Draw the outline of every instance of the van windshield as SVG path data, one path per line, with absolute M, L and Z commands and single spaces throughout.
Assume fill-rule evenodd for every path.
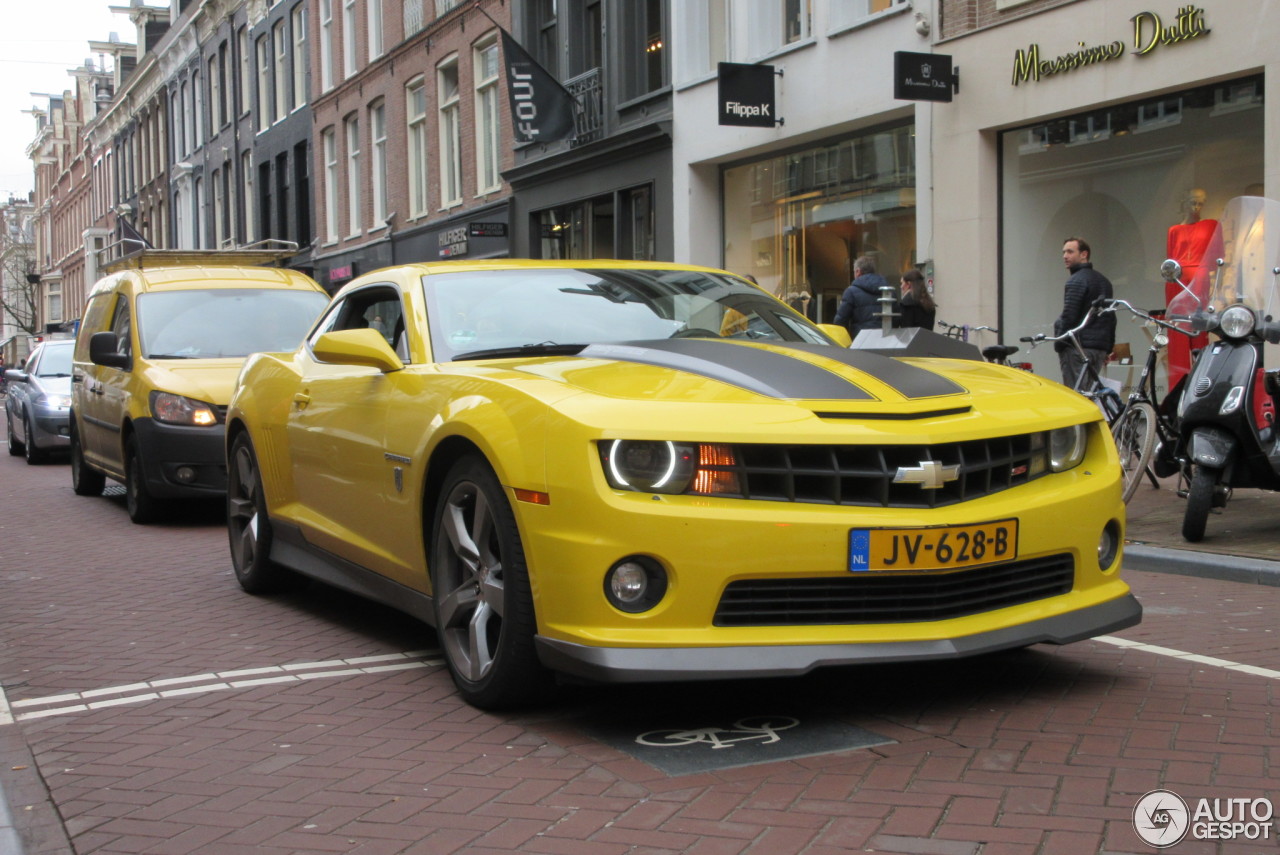
M 276 289 L 219 288 L 150 293 L 139 296 L 137 303 L 137 324 L 141 349 L 147 359 L 171 359 L 242 358 L 252 353 L 291 351 L 299 345 L 315 320 L 328 304 L 328 296 L 319 292 Z

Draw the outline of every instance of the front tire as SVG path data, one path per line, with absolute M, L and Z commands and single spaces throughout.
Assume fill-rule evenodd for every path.
M 136 437 L 131 436 L 126 444 L 125 463 L 125 472 L 126 508 L 132 522 L 141 525 L 153 523 L 160 519 L 162 515 L 160 505 L 150 493 L 146 485 L 142 458 Z
M 29 415 L 24 420 L 25 443 L 24 444 L 25 460 L 28 465 L 36 465 L 44 462 L 48 457 L 48 453 L 37 447 L 34 441 L 34 426 Z
M 1203 539 L 1209 514 L 1213 504 L 1213 497 L 1222 471 L 1196 465 L 1188 494 L 1182 529 L 1183 538 L 1190 542 L 1198 542 Z
M 105 488 L 105 475 L 89 468 L 85 460 L 73 417 L 70 428 L 70 466 L 73 490 L 76 495 L 85 496 L 100 496 Z
M 1125 503 L 1129 502 L 1143 478 L 1152 457 L 1156 435 L 1156 415 L 1153 407 L 1146 403 L 1138 402 L 1127 408 L 1111 427 L 1124 475 L 1123 479 L 1122 498 Z
M 7 446 L 9 455 L 16 457 L 24 454 L 24 444 L 18 440 L 13 430 L 12 421 L 12 416 L 6 411 Z
M 241 432 L 232 443 L 229 459 L 227 494 L 227 525 L 233 567 L 237 580 L 244 591 L 251 594 L 263 594 L 278 591 L 287 586 L 287 571 L 270 560 L 273 533 L 268 516 L 261 474 L 251 442 L 247 434 Z
M 534 645 L 536 621 L 523 550 L 514 515 L 496 475 L 483 459 L 471 455 L 456 462 L 447 474 L 433 520 L 430 563 L 437 633 L 459 694 L 470 704 L 482 709 L 499 709 L 530 703 L 550 686 L 550 676 L 538 659 Z

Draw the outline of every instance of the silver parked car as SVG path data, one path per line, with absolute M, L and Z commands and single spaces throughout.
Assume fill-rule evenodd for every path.
M 5 401 L 8 450 L 13 457 L 24 453 L 28 464 L 41 463 L 51 452 L 67 450 L 69 445 L 70 385 L 74 339 L 41 342 L 32 352 L 21 369 L 11 369 L 6 372 L 7 390 Z

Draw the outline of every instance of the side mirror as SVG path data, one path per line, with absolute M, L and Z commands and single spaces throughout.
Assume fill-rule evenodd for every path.
M 116 333 L 112 331 L 102 331 L 92 335 L 90 339 L 89 357 L 92 363 L 105 366 L 126 369 L 130 368 L 131 360 L 128 354 L 120 353 L 118 349 L 119 342 Z
M 4 372 L 5 379 L 10 382 L 18 382 L 22 383 L 27 381 L 28 375 L 23 371 L 19 369 L 9 369 Z
M 852 339 L 847 328 L 842 325 L 834 324 L 818 324 L 818 328 L 838 343 L 842 347 L 846 348 L 850 347 L 852 343 Z
M 1160 272 L 1163 279 L 1168 282 L 1177 282 L 1182 277 L 1182 268 L 1178 261 L 1171 259 L 1167 259 L 1160 265 Z
M 344 365 L 373 367 L 384 373 L 403 370 L 404 364 L 387 343 L 384 337 L 376 329 L 363 328 L 324 333 L 310 347 L 311 353 L 321 362 Z

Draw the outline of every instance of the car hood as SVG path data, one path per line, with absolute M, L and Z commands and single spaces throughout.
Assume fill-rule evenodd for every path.
M 147 371 L 149 384 L 153 389 L 177 394 L 218 406 L 225 406 L 229 403 L 236 380 L 244 362 L 243 358 L 232 359 L 164 360 L 153 361 Z
M 1079 395 L 1067 394 L 1060 384 L 1017 370 L 973 360 L 891 357 L 869 352 L 818 345 L 747 342 L 707 339 L 678 339 L 661 341 L 590 345 L 575 357 L 533 359 L 506 367 L 551 380 L 588 395 L 650 403 L 735 403 L 800 407 L 821 417 L 917 420 L 929 417 L 977 412 L 1046 417 L 1045 406 L 1058 418 L 1077 418 L 1091 406 Z
M 42 376 L 33 379 L 31 384 L 33 392 L 59 396 L 70 396 L 71 392 L 70 376 Z

